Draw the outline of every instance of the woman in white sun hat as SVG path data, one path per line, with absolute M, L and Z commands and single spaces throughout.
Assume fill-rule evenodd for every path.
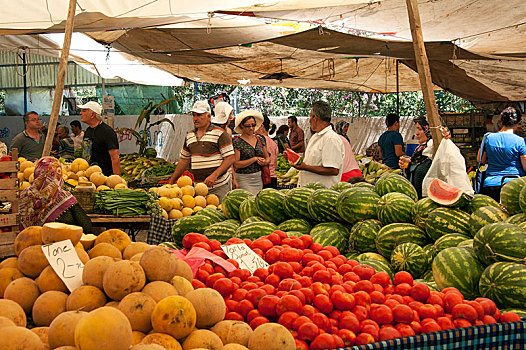
M 259 129 L 263 122 L 264 118 L 260 112 L 253 110 L 246 110 L 235 116 L 235 125 L 234 132 L 241 135 L 233 140 L 233 144 L 235 155 L 235 160 L 234 164 L 236 176 L 236 180 L 233 187 L 247 190 L 255 195 L 263 188 L 263 184 L 261 171 L 263 166 L 268 166 L 270 160 L 266 145 L 266 141 L 264 137 L 260 135 L 256 135 L 255 131 Z

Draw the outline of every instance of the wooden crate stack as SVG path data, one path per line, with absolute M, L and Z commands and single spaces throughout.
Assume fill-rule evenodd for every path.
M 10 178 L 0 179 L 0 202 L 10 202 L 11 206 L 10 210 L 5 212 L 0 212 L 0 242 L 0 261 L 11 256 L 15 256 L 14 241 L 19 229 L 19 181 L 17 176 L 19 168 L 18 157 L 18 153 L 16 149 L 13 149 L 11 153 L 12 161 L 0 161 L 0 173 L 6 173 Z

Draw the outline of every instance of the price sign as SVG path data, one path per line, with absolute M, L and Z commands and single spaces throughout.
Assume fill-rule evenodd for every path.
M 230 258 L 234 260 L 239 263 L 240 268 L 248 269 L 252 273 L 258 268 L 268 268 L 269 264 L 259 256 L 245 244 L 222 245 L 222 248 L 226 255 Z
M 82 285 L 82 274 L 84 266 L 80 260 L 70 240 L 66 240 L 42 246 L 42 249 L 48 261 L 53 269 L 65 284 L 70 291 L 71 292 Z

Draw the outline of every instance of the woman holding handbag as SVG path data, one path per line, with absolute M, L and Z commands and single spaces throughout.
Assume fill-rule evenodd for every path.
M 501 116 L 502 128 L 497 132 L 487 134 L 483 145 L 481 145 L 482 151 L 482 157 L 480 157 L 481 150 L 478 151 L 477 159 L 481 159 L 481 163 L 488 164 L 482 188 L 480 193 L 488 195 L 495 199 L 496 201 L 500 201 L 500 194 L 501 186 L 515 177 L 520 177 L 525 176 L 526 170 L 526 146 L 524 138 L 514 134 L 521 120 L 521 116 L 517 110 L 511 106 L 502 111 Z
M 260 112 L 253 110 L 246 110 L 235 116 L 235 125 L 234 132 L 241 135 L 233 140 L 233 144 L 235 155 L 234 168 L 235 166 L 236 179 L 233 187 L 247 190 L 255 195 L 263 188 L 264 183 L 270 183 L 270 171 L 268 167 L 270 160 L 269 154 L 267 150 L 265 137 L 255 134 L 255 130 L 258 130 L 262 124 L 264 119 Z

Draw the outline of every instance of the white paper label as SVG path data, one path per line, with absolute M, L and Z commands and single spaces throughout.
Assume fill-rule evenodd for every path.
M 226 245 L 221 246 L 223 250 L 228 257 L 234 260 L 239 263 L 239 268 L 248 270 L 252 273 L 259 268 L 268 268 L 269 264 L 252 250 L 244 243 L 240 244 Z
M 42 249 L 48 261 L 53 269 L 65 284 L 70 291 L 71 292 L 82 285 L 82 274 L 84 266 L 82 262 L 81 262 L 70 239 L 42 246 Z

